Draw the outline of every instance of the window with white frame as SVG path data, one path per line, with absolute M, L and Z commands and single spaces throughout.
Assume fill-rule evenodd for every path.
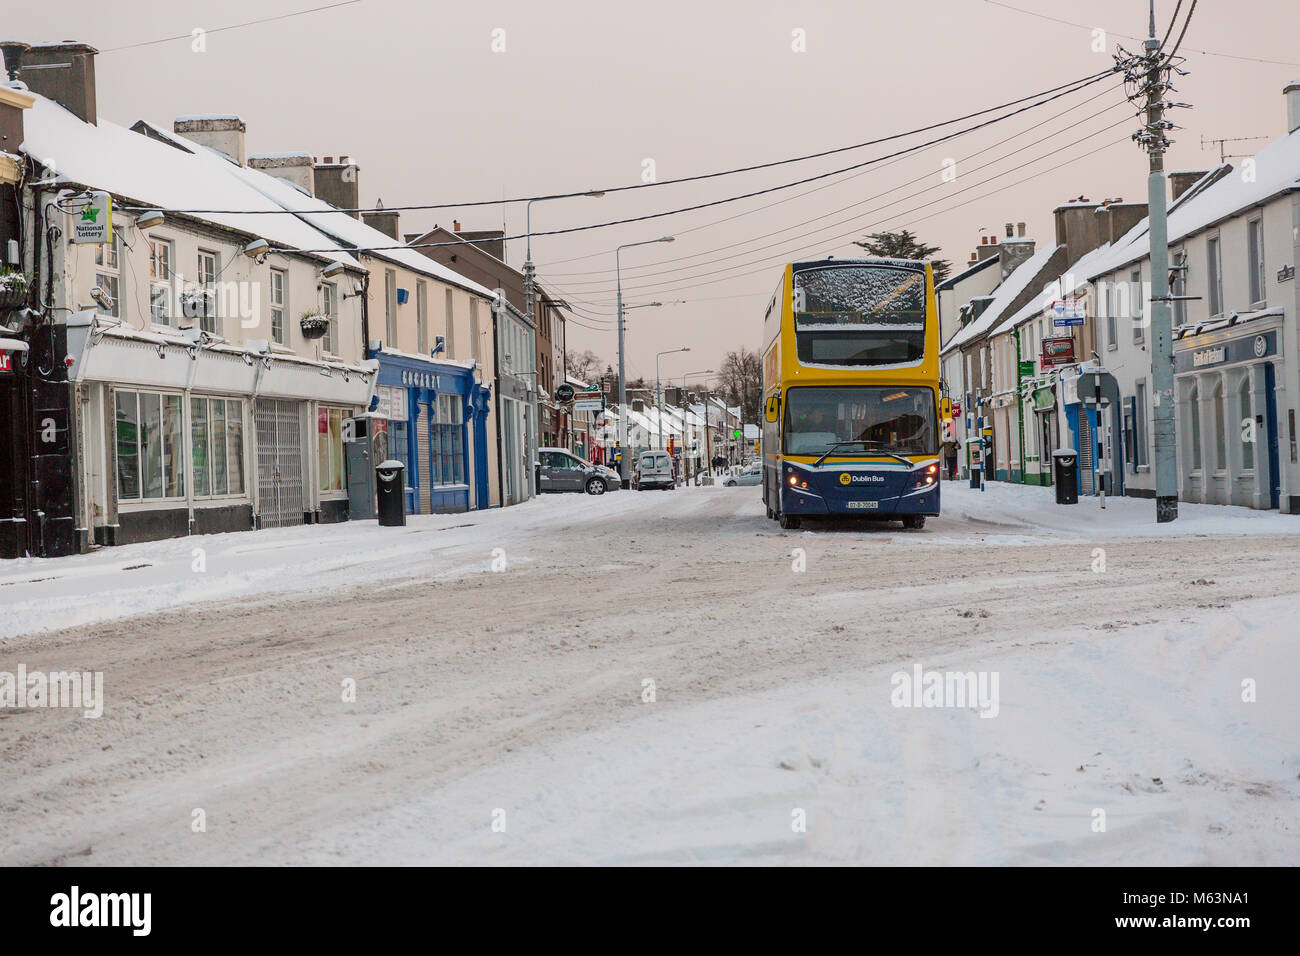
M 95 257 L 96 270 L 95 283 L 111 300 L 111 306 L 106 309 L 100 305 L 99 313 L 121 318 L 120 297 L 120 253 L 119 240 L 115 234 L 113 240 L 114 241 L 96 246 Z
M 243 495 L 245 490 L 244 461 L 244 406 L 242 400 L 216 397 L 192 396 L 190 404 L 191 468 L 194 496 L 199 497 L 217 497 Z
M 1173 280 L 1171 284 L 1171 293 L 1175 298 L 1173 305 L 1175 327 L 1186 325 L 1187 321 L 1187 302 L 1178 298 L 1187 295 L 1188 282 L 1187 284 L 1188 259 L 1187 252 L 1181 249 L 1171 254 L 1171 260 L 1176 267 L 1173 272 Z
M 430 348 L 428 332 L 428 310 L 427 283 L 422 280 L 416 281 L 417 335 L 417 350 L 420 355 L 427 357 L 430 353 Z
M 447 358 L 455 358 L 454 294 L 451 288 L 446 288 L 445 293 L 446 333 L 445 337 L 446 353 Z
M 1262 305 L 1266 298 L 1266 287 L 1262 224 L 1262 217 L 1258 216 L 1248 221 L 1249 294 L 1252 305 Z
M 398 349 L 397 326 L 397 279 L 395 270 L 385 269 L 385 335 L 387 348 Z
M 183 399 L 182 395 L 145 391 L 119 390 L 114 393 L 118 497 L 120 501 L 138 501 L 176 499 L 185 497 L 185 476 L 183 430 Z
M 1216 235 L 1207 239 L 1207 293 L 1209 313 L 1211 317 L 1221 315 L 1223 310 L 1221 255 L 1220 236 Z
M 283 270 L 272 268 L 270 272 L 270 307 L 272 340 L 276 343 L 282 345 L 287 344 L 286 327 L 287 302 L 286 295 L 286 274 Z
M 471 296 L 470 303 L 470 330 L 472 358 L 476 363 L 480 363 L 481 349 L 480 338 L 481 334 L 479 312 L 479 300 Z
M 321 291 L 322 310 L 327 319 L 326 332 L 322 339 L 322 350 L 328 354 L 337 354 L 336 350 L 340 344 L 338 338 L 338 309 L 337 286 L 332 283 L 322 283 Z
M 1118 313 L 1120 309 L 1120 298 L 1118 282 L 1113 279 L 1107 283 L 1106 296 L 1106 347 L 1112 349 L 1118 346 Z
M 197 266 L 198 270 L 196 278 L 200 293 L 198 297 L 200 326 L 201 330 L 216 334 L 221 334 L 220 319 L 218 310 L 216 280 L 218 272 L 216 254 L 200 250 L 198 254 Z
M 1130 274 L 1130 309 L 1132 316 L 1132 336 L 1134 344 L 1144 342 L 1145 334 L 1145 297 L 1143 289 L 1141 268 L 1132 270 Z
M 172 243 L 167 240 L 154 238 L 149 241 L 150 262 L 149 267 L 150 289 L 150 309 L 151 321 L 157 324 L 172 325 L 171 290 L 173 251 Z

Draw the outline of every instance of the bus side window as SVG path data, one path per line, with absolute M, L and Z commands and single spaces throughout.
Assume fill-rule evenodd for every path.
M 767 422 L 773 423 L 778 420 L 779 404 L 779 396 L 772 396 L 767 399 L 765 418 Z

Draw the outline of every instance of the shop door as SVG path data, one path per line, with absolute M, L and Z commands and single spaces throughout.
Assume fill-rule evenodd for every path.
M 304 496 L 302 458 L 303 451 L 300 403 L 261 399 L 256 402 L 255 424 L 257 433 L 260 527 L 271 528 L 304 524 Z
M 1275 509 L 1279 508 L 1280 494 L 1279 442 L 1275 387 L 1275 366 L 1271 363 L 1265 363 L 1265 422 L 1267 438 L 1267 448 L 1269 467 L 1269 492 L 1270 508 Z

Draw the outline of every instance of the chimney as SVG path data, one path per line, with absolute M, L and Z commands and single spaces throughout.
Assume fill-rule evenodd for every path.
M 1286 100 L 1288 133 L 1293 133 L 1300 129 L 1300 79 L 1292 79 L 1284 89 L 1284 95 Z
M 1017 236 L 1023 238 L 1026 234 L 1026 222 L 1017 222 Z
M 231 114 L 214 114 L 210 115 L 190 115 L 175 118 L 172 132 L 219 152 L 243 167 L 246 162 L 245 141 L 246 125 L 238 116 Z
M 260 154 L 249 156 L 247 162 L 248 168 L 256 169 L 294 184 L 311 196 L 315 195 L 314 165 L 310 154 L 304 152 L 294 153 Z
M 1096 211 L 1101 220 L 1101 242 L 1113 243 L 1118 240 L 1148 215 L 1148 205 L 1144 203 L 1125 203 L 1121 199 L 1107 202 Z
M 987 259 L 997 254 L 997 246 L 995 242 L 991 243 L 989 236 L 982 236 L 980 245 L 975 254 L 976 258 L 980 261 Z
M 96 48 L 72 40 L 54 43 L 36 44 L 23 51 L 17 62 L 10 62 L 10 51 L 17 53 L 16 44 L 5 44 L 6 64 L 10 71 L 20 70 L 20 79 L 30 91 L 54 100 L 87 123 L 97 124 L 95 65 Z
M 1100 205 L 1082 196 L 1059 206 L 1054 209 L 1056 244 L 1066 246 L 1066 267 L 1072 265 L 1084 255 L 1100 246 L 1104 240 L 1102 234 L 1103 217 L 1094 214 Z
M 459 220 L 453 220 L 454 232 L 458 233 L 461 232 L 461 224 Z
M 1210 171 L 1206 170 L 1186 170 L 1173 172 L 1169 174 L 1171 189 L 1171 202 L 1175 201 Z
M 359 166 L 351 162 L 347 156 L 340 156 L 338 163 L 333 162 L 333 157 L 327 156 L 324 162 L 315 166 L 314 173 L 316 197 L 340 209 L 356 209 L 360 206 L 359 195 Z M 361 214 L 353 212 L 352 216 L 359 219 Z
M 396 241 L 401 241 L 399 230 L 399 212 L 383 210 L 382 199 L 376 202 L 376 211 L 362 214 L 362 218 L 365 223 L 383 233 Z
M 1013 223 L 1005 223 L 1005 234 L 1006 238 L 1014 238 L 1014 227 Z
M 5 152 L 15 155 L 19 153 L 19 148 L 25 138 L 24 125 L 24 111 L 33 105 L 33 98 L 19 89 L 0 87 L 0 152 Z M 3 44 L 5 60 L 11 75 L 17 75 L 22 55 L 27 48 L 26 44 L 8 42 Z
M 1018 238 L 1010 236 L 998 245 L 998 255 L 1000 262 L 1001 279 L 1004 280 L 1021 265 L 1034 255 L 1035 247 L 1035 242 L 1031 239 Z M 1008 229 L 1013 228 L 1008 223 Z

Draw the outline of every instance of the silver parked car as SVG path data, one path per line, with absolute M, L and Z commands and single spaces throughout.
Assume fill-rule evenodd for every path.
M 538 454 L 538 487 L 540 492 L 585 492 L 591 495 L 601 495 L 608 491 L 620 488 L 621 484 L 616 473 L 580 458 L 563 448 L 540 448 Z
M 730 487 L 739 486 L 755 486 L 763 483 L 763 465 L 757 462 L 747 466 L 737 474 L 729 476 L 724 480 L 723 484 Z

